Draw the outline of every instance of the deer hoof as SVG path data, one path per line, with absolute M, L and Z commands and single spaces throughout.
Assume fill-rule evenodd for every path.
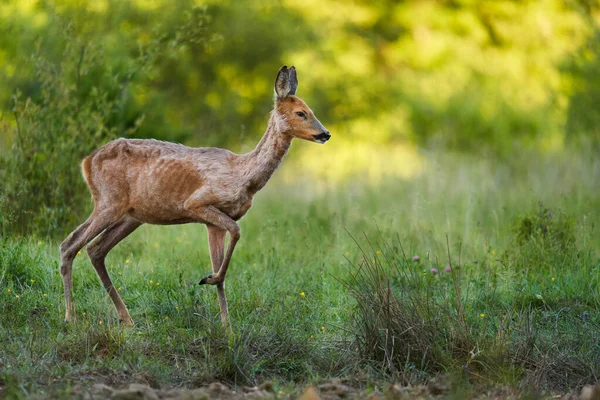
M 119 318 L 119 323 L 128 328 L 130 328 L 134 327 L 134 325 L 133 320 L 129 317 L 125 317 L 123 318 Z
M 211 280 L 212 280 L 213 275 L 211 274 L 206 277 L 200 280 L 199 285 L 210 284 L 212 283 L 208 281 Z
M 77 319 L 75 315 L 73 313 L 72 315 L 66 316 L 64 320 L 64 323 L 68 325 L 77 325 Z

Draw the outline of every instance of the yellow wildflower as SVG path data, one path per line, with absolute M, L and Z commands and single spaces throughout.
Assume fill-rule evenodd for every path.
M 9 289 L 6 291 L 10 294 L 11 293 L 11 289 Z
M 323 327 L 322 325 L 321 330 L 324 331 L 325 329 L 324 325 Z
M 77 255 L 81 255 L 81 251 L 79 251 L 78 250 Z
M 300 296 L 303 297 L 305 297 L 305 293 L 304 292 L 300 292 Z
M 376 252 L 377 255 L 381 254 L 381 252 L 382 251 L 378 250 Z
M 179 306 L 174 307 L 177 309 L 175 310 L 179 310 Z
M 484 312 L 483 314 L 482 312 L 480 315 L 481 318 L 484 318 L 485 316 Z
M 126 259 L 125 264 L 129 264 L 130 262 L 130 260 L 128 259 Z
M 19 295 L 15 295 L 15 298 L 18 299 L 21 297 Z
M 103 323 L 101 320 L 97 323 L 100 325 L 104 324 Z
M 157 281 L 156 286 L 160 286 L 160 282 L 158 282 Z
M 165 315 L 164 320 L 168 320 L 169 318 L 170 317 L 166 316 Z
M 550 279 L 554 282 L 556 279 L 557 278 L 553 277 Z
M 44 292 L 43 297 L 47 297 L 47 294 L 45 293 Z
M 32 282 L 30 283 L 35 283 L 35 280 L 33 279 L 29 280 Z
M 154 282 L 155 281 L 151 280 L 148 282 L 152 285 Z

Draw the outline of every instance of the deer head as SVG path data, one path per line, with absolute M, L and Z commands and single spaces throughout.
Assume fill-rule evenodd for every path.
M 275 83 L 275 103 L 274 112 L 276 117 L 277 129 L 280 133 L 284 133 L 302 139 L 323 144 L 329 140 L 331 136 L 328 130 L 321 124 L 312 111 L 304 101 L 295 95 L 297 89 L 298 83 L 295 67 L 288 68 L 283 65 L 278 74 Z

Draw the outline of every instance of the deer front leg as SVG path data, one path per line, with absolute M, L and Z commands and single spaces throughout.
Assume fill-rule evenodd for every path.
M 205 284 L 216 285 L 223 282 L 236 244 L 240 238 L 240 229 L 235 221 L 212 205 L 207 206 L 203 205 L 196 206 L 191 198 L 183 205 L 202 222 L 213 225 L 220 229 L 225 230 L 230 233 L 230 239 L 225 256 L 222 261 L 219 269 L 216 273 L 209 275 L 201 280 L 199 284 Z
M 224 241 L 227 231 L 211 224 L 207 224 L 209 248 L 212 266 L 214 273 L 218 273 L 222 264 L 224 256 Z M 231 326 L 229 322 L 228 307 L 224 289 L 224 282 L 216 285 L 219 301 L 219 305 L 221 314 L 221 318 L 223 325 L 231 330 Z

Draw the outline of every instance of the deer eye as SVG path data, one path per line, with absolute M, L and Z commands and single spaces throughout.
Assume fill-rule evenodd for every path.
M 296 112 L 296 115 L 304 119 L 306 119 L 307 118 L 305 113 L 303 112 Z

